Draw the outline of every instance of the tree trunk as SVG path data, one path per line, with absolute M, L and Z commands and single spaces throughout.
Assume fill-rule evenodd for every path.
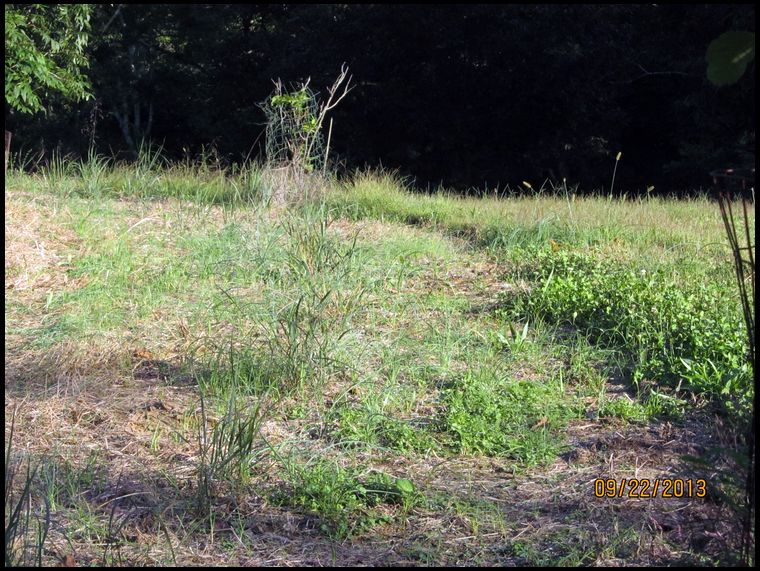
M 7 175 L 7 170 L 9 158 L 10 150 L 11 143 L 12 133 L 6 130 L 5 133 L 5 172 Z

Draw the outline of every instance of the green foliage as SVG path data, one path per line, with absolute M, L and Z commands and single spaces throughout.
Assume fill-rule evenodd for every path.
M 223 417 L 211 425 L 206 409 L 206 402 L 201 394 L 201 416 L 198 426 L 198 482 L 196 494 L 196 508 L 202 516 L 207 515 L 213 498 L 220 483 L 224 481 L 236 484 L 245 483 L 253 466 L 264 447 L 259 434 L 261 424 L 266 418 L 266 410 L 259 399 L 253 404 L 241 402 L 233 389 L 229 394 L 225 404 L 225 411 Z
M 599 417 L 615 417 L 627 420 L 640 421 L 645 421 L 649 416 L 645 407 L 639 403 L 623 397 L 605 401 L 599 408 Z
M 743 31 L 730 31 L 723 34 L 711 42 L 706 52 L 707 68 L 707 77 L 715 86 L 723 86 L 736 83 L 744 73 L 748 64 L 754 59 L 755 51 L 755 33 Z
M 317 161 L 322 158 L 322 138 L 318 130 L 320 123 L 319 117 L 320 111 L 314 93 L 305 85 L 286 93 L 281 83 L 277 83 L 273 94 L 261 107 L 267 117 L 266 143 L 267 149 L 267 158 L 271 164 L 279 166 L 289 164 L 296 168 L 310 172 L 318 165 Z
M 506 337 L 502 332 L 497 330 L 490 333 L 492 343 L 498 347 L 507 349 L 513 353 L 517 353 L 527 344 L 529 323 L 527 320 L 519 332 L 518 332 L 511 320 L 507 320 L 510 333 L 510 337 Z
M 311 98 L 305 89 L 301 89 L 290 93 L 279 94 L 271 96 L 271 105 L 277 107 L 289 107 L 296 111 L 301 112 L 305 110 L 307 104 Z
M 249 162 L 228 169 L 212 168 L 204 161 L 168 165 L 161 148 L 144 144 L 138 148 L 137 160 L 132 164 L 119 163 L 113 158 L 100 155 L 92 147 L 86 156 L 78 160 L 54 150 L 50 159 L 39 171 L 45 190 L 64 197 L 77 196 L 87 199 L 100 199 L 108 197 L 151 198 L 175 198 L 202 205 L 249 206 L 263 206 L 266 201 L 261 167 L 255 163 Z
M 88 41 L 91 6 L 86 4 L 55 5 L 32 4 L 28 5 L 8 4 L 5 8 L 5 102 L 14 109 L 23 113 L 32 114 L 43 109 L 43 101 L 53 93 L 57 93 L 68 99 L 84 99 L 89 97 L 89 84 L 84 74 L 88 62 L 85 51 Z
M 337 417 L 338 423 L 337 436 L 348 446 L 359 443 L 371 446 L 380 446 L 406 454 L 413 453 L 425 454 L 431 451 L 443 452 L 443 448 L 436 438 L 434 433 L 425 428 L 412 425 L 409 421 L 400 420 L 383 414 L 373 407 L 365 405 L 357 407 L 343 407 L 339 409 Z
M 330 372 L 343 367 L 336 357 L 340 343 L 352 330 L 352 318 L 362 309 L 363 287 L 345 288 L 346 282 L 354 279 L 357 271 L 355 239 L 345 246 L 327 232 L 330 224 L 326 211 L 320 210 L 298 217 L 285 218 L 280 224 L 286 240 L 284 248 L 284 264 L 278 269 L 280 285 L 283 289 L 283 295 L 274 295 L 271 318 L 262 324 L 266 330 L 270 358 L 281 368 L 285 388 L 308 388 L 321 395 L 321 387 Z
M 41 464 L 39 471 L 39 480 L 47 502 L 52 512 L 56 512 L 67 507 L 75 507 L 82 502 L 82 490 L 87 490 L 94 495 L 102 492 L 107 484 L 101 468 L 103 458 L 97 451 L 93 451 L 84 458 L 78 458 L 76 464 L 69 458 L 64 457 L 60 458 L 51 457 Z
M 466 373 L 442 391 L 442 399 L 444 403 L 443 424 L 454 440 L 453 445 L 457 451 L 490 455 L 503 455 L 528 465 L 540 464 L 554 459 L 562 444 L 559 430 L 565 426 L 567 420 L 575 415 L 573 408 L 565 399 L 560 386 L 538 382 L 511 380 L 485 369 Z
M 374 472 L 363 478 L 355 468 L 345 468 L 330 461 L 318 459 L 303 465 L 292 462 L 287 462 L 288 489 L 275 492 L 271 498 L 274 503 L 303 509 L 320 517 L 320 530 L 332 538 L 340 539 L 363 533 L 379 525 L 389 522 L 391 518 L 374 509 L 382 504 L 396 506 L 404 512 L 421 503 L 424 499 L 410 479 L 394 478 L 384 473 Z
M 64 364 L 78 351 L 99 354 L 79 339 L 110 339 L 125 345 L 125 378 L 134 371 L 130 347 L 145 342 L 160 360 L 186 353 L 186 363 L 212 369 L 198 384 L 204 399 L 199 416 L 191 404 L 173 438 L 184 441 L 182 470 L 164 469 L 177 493 L 160 482 L 150 503 L 193 539 L 210 531 L 221 549 L 236 540 L 224 530 L 231 524 L 246 548 L 250 545 L 250 518 L 228 501 L 282 478 L 275 502 L 307 514 L 305 534 L 322 531 L 336 539 L 365 533 L 391 520 L 383 535 L 400 537 L 398 520 L 423 501 L 417 483 L 401 476 L 402 465 L 420 464 L 414 453 L 449 458 L 462 468 L 483 462 L 466 454 L 502 456 L 490 464 L 516 469 L 551 461 L 561 448 L 567 420 L 581 415 L 580 401 L 598 406 L 599 417 L 641 421 L 653 415 L 675 414 L 692 403 L 661 386 L 650 390 L 646 403 L 604 398 L 612 375 L 606 359 L 621 354 L 638 367 L 638 355 L 618 330 L 605 336 L 593 325 L 613 326 L 592 309 L 604 301 L 625 309 L 626 283 L 658 277 L 635 302 L 692 311 L 697 301 L 672 300 L 659 290 L 682 290 L 687 299 L 706 275 L 714 275 L 713 257 L 726 258 L 710 233 L 713 207 L 705 201 L 612 201 L 580 198 L 571 205 L 578 230 L 565 230 L 559 215 L 571 207 L 548 197 L 511 200 L 467 200 L 396 193 L 384 198 L 392 209 L 436 216 L 441 231 L 491 223 L 505 238 L 499 249 L 447 238 L 441 232 L 389 223 L 365 224 L 355 244 L 344 220 L 329 227 L 333 213 L 306 204 L 275 220 L 254 208 L 221 208 L 168 200 L 112 200 L 127 176 L 146 198 L 183 174 L 188 187 L 205 185 L 212 174 L 201 169 L 176 172 L 147 155 L 130 173 L 92 157 L 88 164 L 58 162 L 37 175 L 12 174 L 9 202 L 56 224 L 40 233 L 45 240 L 60 227 L 70 247 L 59 252 L 62 270 L 78 287 L 49 291 L 46 306 L 24 305 L 13 290 L 6 310 L 12 344 L 30 316 L 41 312 L 45 323 L 67 324 Z M 102 531 L 102 509 L 91 509 L 102 485 L 91 468 L 109 460 L 101 454 L 83 463 L 78 453 L 74 462 L 52 464 L 39 471 L 60 532 L 74 529 L 81 544 L 108 545 L 111 535 Z M 454 529 L 418 538 L 427 544 L 453 536 L 473 538 L 475 548 L 504 545 L 514 531 L 507 522 L 497 530 L 474 506 L 467 512 L 426 507 L 409 515 L 408 531 L 432 517 L 456 523 Z M 267 419 L 267 433 L 278 442 L 332 458 L 271 471 L 256 463 L 259 438 L 255 416 Z M 725 372 L 713 356 L 701 361 L 680 356 L 683 385 L 708 385 Z M 554 242 L 544 251 L 537 248 L 551 238 L 575 239 L 573 246 L 587 247 L 585 229 L 597 222 L 593 235 L 602 244 L 585 255 Z M 272 396 L 276 388 L 303 388 L 302 394 L 289 393 L 270 418 L 256 409 L 262 397 Z M 602 548 L 583 546 L 565 555 L 572 563 L 601 561 Z M 518 310 L 494 316 L 492 300 L 498 291 L 510 291 Z M 171 461 L 170 441 L 156 430 L 154 443 L 162 454 L 142 451 L 155 461 Z M 706 229 L 698 236 L 676 233 L 670 228 L 689 216 Z M 567 543 L 565 537 L 554 545 L 521 534 L 539 557 Z M 430 480 L 460 494 L 468 472 L 455 470 L 449 482 Z M 562 528 L 575 537 L 587 514 L 571 513 Z M 540 319 L 528 301 L 533 294 L 555 313 Z M 162 360 L 152 365 L 168 383 L 178 379 Z M 473 495 L 504 517 L 504 502 Z M 368 300 L 353 312 L 351 299 L 365 286 Z M 717 306 L 731 309 L 729 297 L 716 285 Z M 614 428 L 582 420 L 588 434 Z M 290 405 L 301 407 L 303 418 L 285 420 Z M 76 189 L 69 195 L 44 193 L 47 186 Z M 367 461 L 374 469 L 392 465 L 394 475 L 367 472 Z M 517 497 L 516 511 L 542 507 Z M 372 216 L 384 216 L 381 187 Z M 688 258 L 673 276 L 668 270 L 673 259 Z M 560 343 L 573 334 L 577 343 L 569 353 Z M 158 385 L 156 397 L 184 390 Z M 169 508 L 187 506 L 190 496 L 197 500 L 197 510 Z M 349 440 L 367 443 L 362 449 L 347 449 Z M 505 562 L 501 550 L 483 560 Z M 190 458 L 185 454 L 188 440 L 198 444 Z M 515 249 L 515 243 L 529 243 L 530 251 Z M 218 340 L 227 353 L 213 354 Z M 525 267 L 509 273 L 520 258 Z M 581 312 L 573 317 L 569 298 Z M 552 327 L 564 313 L 564 327 Z M 652 273 L 653 257 L 662 269 Z M 634 227 L 626 234 L 621 219 Z
M 432 451 L 441 452 L 442 448 L 432 432 L 424 428 L 414 426 L 408 422 L 391 418 L 386 418 L 382 422 L 379 428 L 380 440 L 381 444 L 391 449 L 404 453 L 417 452 L 415 453 L 426 454 Z
M 508 303 L 527 316 L 539 317 L 555 323 L 572 325 L 601 346 L 619 348 L 627 357 L 635 383 L 645 379 L 658 385 L 687 389 L 694 393 L 730 402 L 734 398 L 746 405 L 751 397 L 751 375 L 745 361 L 745 338 L 737 305 L 725 286 L 715 283 L 678 283 L 664 271 L 648 271 L 630 265 L 607 262 L 588 254 L 563 250 L 546 249 L 539 252 L 530 264 L 536 285 L 531 292 L 510 297 Z

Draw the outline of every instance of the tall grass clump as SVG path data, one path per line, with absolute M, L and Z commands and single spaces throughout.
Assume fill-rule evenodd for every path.
M 256 206 L 264 204 L 267 198 L 267 189 L 262 166 L 253 161 L 246 161 L 241 164 L 233 164 L 228 169 L 221 166 L 218 159 L 214 159 L 214 152 L 204 150 L 196 160 L 188 160 L 172 165 L 164 174 L 159 191 L 161 196 L 179 198 L 199 204 L 210 204 L 240 206 Z
M 198 458 L 196 500 L 196 508 L 202 517 L 208 516 L 212 500 L 217 494 L 219 489 L 225 482 L 234 485 L 244 484 L 250 479 L 252 470 L 262 457 L 266 447 L 260 433 L 261 424 L 267 417 L 268 405 L 265 397 L 259 397 L 253 404 L 247 399 L 241 398 L 235 390 L 230 390 L 223 402 L 224 411 L 221 417 L 213 420 L 207 409 L 206 399 L 201 392 L 200 407 L 200 416 L 198 426 Z
M 342 243 L 338 236 L 330 236 L 328 214 L 323 208 L 297 216 L 291 216 L 280 222 L 283 232 L 285 257 L 281 275 L 285 287 L 282 293 L 274 293 L 274 312 L 266 323 L 268 354 L 281 369 L 286 387 L 310 388 L 315 394 L 321 394 L 320 388 L 331 373 L 344 367 L 338 356 L 341 341 L 353 330 L 353 319 L 361 309 L 365 290 L 358 275 L 356 236 L 347 243 Z
M 110 160 L 98 154 L 94 148 L 90 148 L 86 159 L 82 158 L 75 165 L 75 171 L 80 180 L 81 187 L 78 193 L 89 198 L 100 198 L 108 195 L 112 190 L 109 179 L 109 173 L 112 169 Z
M 121 164 L 115 170 L 118 177 L 117 192 L 123 196 L 143 198 L 151 197 L 159 194 L 159 187 L 163 173 L 168 165 L 161 147 L 142 141 L 137 153 L 137 159 L 132 163 Z
M 62 155 L 60 151 L 56 149 L 49 160 L 40 170 L 40 178 L 42 182 L 42 188 L 46 191 L 55 194 L 67 196 L 75 192 L 76 172 L 76 164 L 72 157 L 68 155 Z
M 355 235 L 347 241 L 332 232 L 329 214 L 324 208 L 314 207 L 284 214 L 276 223 L 274 242 L 260 249 L 255 278 L 260 279 L 260 294 L 254 303 L 246 296 L 227 291 L 226 299 L 230 310 L 243 324 L 241 332 L 223 340 L 218 345 L 207 384 L 222 387 L 230 384 L 233 377 L 240 388 L 254 394 L 267 391 L 275 398 L 296 391 L 315 402 L 322 398 L 321 388 L 331 375 L 341 373 L 348 365 L 343 355 L 344 344 L 355 329 L 355 317 L 362 311 L 365 288 L 360 270 Z
M 26 566 L 42 566 L 43 549 L 50 525 L 50 508 L 46 498 L 42 498 L 45 504 L 45 512 L 43 518 L 33 512 L 32 491 L 32 483 L 37 472 L 37 467 L 32 467 L 30 460 L 27 460 L 26 469 L 22 471 L 22 466 L 13 460 L 12 451 L 15 422 L 15 411 L 5 448 L 4 496 L 5 548 L 5 567 Z M 18 475 L 22 476 L 20 487 L 17 481 Z
M 258 206 L 267 203 L 267 185 L 265 168 L 252 160 L 224 168 L 211 152 L 204 152 L 196 159 L 172 164 L 165 158 L 162 147 L 144 143 L 140 146 L 135 161 L 120 161 L 101 155 L 92 147 L 85 156 L 77 159 L 70 155 L 63 155 L 56 150 L 48 161 L 40 166 L 35 166 L 33 158 L 26 157 L 23 164 L 12 164 L 9 175 L 15 185 L 23 179 L 25 188 L 36 188 L 64 197 L 76 195 L 86 199 L 119 198 L 159 199 L 174 198 L 202 205 Z M 27 173 L 36 169 L 36 175 Z

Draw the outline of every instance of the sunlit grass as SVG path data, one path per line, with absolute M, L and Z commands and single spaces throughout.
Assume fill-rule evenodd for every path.
M 553 469 L 578 442 L 567 435 L 580 425 L 591 437 L 606 430 L 676 423 L 733 390 L 731 371 L 741 352 L 725 332 L 733 330 L 732 273 L 718 208 L 707 199 L 623 199 L 565 193 L 475 198 L 414 193 L 394 175 L 361 172 L 317 197 L 278 211 L 267 209 L 266 173 L 254 165 L 225 170 L 212 163 L 166 165 L 158 153 L 145 151 L 137 165 L 118 164 L 94 155 L 77 162 L 59 158 L 30 175 L 12 167 L 6 182 L 6 373 L 16 391 L 43 385 L 48 392 L 77 394 L 56 416 L 38 416 L 61 441 L 53 420 L 98 450 L 106 432 L 148 467 L 164 488 L 154 507 L 175 525 L 169 543 L 175 546 L 218 531 L 222 511 L 227 521 L 249 517 L 224 506 L 255 496 L 308 523 L 310 533 L 339 539 L 398 533 L 414 518 L 449 517 L 469 526 L 459 537 L 478 537 L 483 525 L 501 543 L 508 531 L 490 515 L 504 508 L 486 498 L 469 505 L 456 490 L 442 503 L 421 467 L 491 461 L 517 479 Z M 41 483 L 59 521 L 73 522 L 91 549 L 110 532 L 102 511 L 91 510 L 83 478 L 63 478 L 67 473 L 87 474 L 89 463 L 70 464 L 66 473 L 50 464 Z M 150 396 L 167 405 L 181 393 L 181 404 L 153 415 L 134 404 Z M 78 411 L 90 393 L 99 395 L 99 413 Z M 734 408 L 716 408 L 725 428 L 732 426 Z M 515 544 L 528 561 L 540 561 L 531 544 Z M 112 406 L 110 393 L 124 390 L 130 402 Z M 600 547 L 591 544 L 577 561 L 593 561 Z M 109 417 L 89 430 L 87 418 Z M 743 400 L 750 394 L 742 376 Z
M 645 256 L 649 259 L 667 261 L 698 256 L 703 260 L 725 259 L 725 239 L 720 214 L 714 203 L 706 197 L 680 199 L 655 197 L 629 199 L 603 196 L 564 195 L 562 190 L 518 196 L 473 198 L 463 197 L 440 192 L 430 195 L 412 192 L 400 178 L 391 174 L 359 173 L 341 191 L 330 195 L 328 200 L 346 215 L 355 219 L 370 218 L 426 225 L 454 234 L 471 238 L 480 245 L 505 250 L 516 247 L 541 246 L 553 241 L 583 248 L 600 247 L 617 257 Z

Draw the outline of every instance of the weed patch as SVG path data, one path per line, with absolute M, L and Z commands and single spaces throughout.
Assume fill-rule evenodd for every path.
M 255 307 L 241 296 L 227 295 L 229 305 L 237 311 L 239 317 L 258 324 L 257 330 L 263 338 L 239 349 L 229 348 L 231 359 L 235 350 L 243 353 L 242 361 L 254 354 L 253 348 L 260 348 L 259 365 L 271 374 L 279 376 L 281 389 L 285 393 L 296 390 L 319 400 L 322 387 L 331 373 L 345 369 L 345 364 L 338 357 L 342 340 L 352 331 L 352 320 L 361 311 L 364 288 L 357 277 L 355 239 L 345 246 L 327 232 L 329 224 L 325 211 L 318 211 L 302 218 L 287 218 L 280 224 L 284 240 L 282 263 L 276 267 L 269 266 L 271 288 L 264 288 L 262 303 Z
M 444 409 L 442 421 L 444 428 L 451 436 L 454 449 L 459 452 L 506 456 L 526 465 L 540 464 L 552 460 L 562 447 L 563 441 L 560 431 L 569 419 L 578 415 L 557 384 L 526 381 L 514 381 L 489 370 L 482 369 L 467 373 L 442 390 Z
M 288 483 L 287 490 L 279 490 L 272 495 L 272 500 L 275 504 L 303 509 L 320 517 L 319 530 L 331 537 L 337 539 L 358 535 L 393 520 L 393 511 L 381 510 L 381 506 L 394 506 L 403 513 L 423 501 L 423 497 L 409 479 L 394 478 L 384 473 L 374 472 L 363 477 L 357 469 L 345 468 L 326 460 L 316 460 L 302 465 L 292 461 L 286 461 Z
M 648 418 L 647 409 L 641 404 L 626 398 L 616 398 L 604 402 L 600 408 L 599 413 L 599 417 L 616 417 L 626 420 L 639 421 L 643 421 Z
M 198 439 L 199 461 L 197 476 L 198 480 L 196 500 L 197 511 L 202 517 L 210 513 L 211 502 L 217 492 L 220 482 L 231 482 L 238 485 L 245 484 L 250 478 L 252 467 L 261 457 L 264 446 L 260 438 L 260 426 L 266 415 L 266 409 L 260 400 L 252 404 L 240 402 L 233 390 L 226 401 L 225 414 L 211 426 L 209 420 L 204 399 L 201 397 L 201 417 L 198 428 Z
M 738 525 L 747 457 L 737 451 L 737 409 L 751 397 L 739 308 L 733 292 L 718 212 L 708 200 L 625 200 L 547 195 L 474 198 L 409 192 L 395 177 L 360 175 L 342 185 L 322 176 L 319 194 L 278 209 L 263 210 L 276 179 L 252 165 L 222 169 L 217 162 L 170 165 L 146 151 L 134 168 L 92 157 L 78 166 L 58 157 L 31 175 L 10 171 L 6 186 L 6 418 L 23 398 L 25 412 L 16 419 L 18 450 L 6 457 L 6 561 L 39 564 L 207 565 L 221 560 L 244 566 L 280 564 L 567 564 L 735 563 L 726 553 L 738 549 Z M 617 497 L 604 504 L 589 491 L 591 478 L 691 478 L 692 468 L 711 484 L 707 498 L 638 502 Z M 344 217 L 394 220 L 353 222 Z
M 4 561 L 6 567 L 21 566 L 42 566 L 43 549 L 50 526 L 50 505 L 45 501 L 44 516 L 38 514 L 34 508 L 32 484 L 39 466 L 33 466 L 31 459 L 26 458 L 26 471 L 22 469 L 23 463 L 12 458 L 15 411 L 5 447 L 4 494 Z M 20 474 L 21 482 L 17 481 Z
M 506 306 L 529 318 L 536 318 L 576 328 L 597 344 L 618 349 L 626 354 L 635 386 L 652 385 L 657 388 L 684 389 L 694 394 L 717 399 L 732 408 L 746 409 L 752 396 L 751 374 L 746 364 L 744 338 L 738 306 L 726 286 L 712 283 L 678 283 L 664 270 L 651 271 L 598 259 L 589 254 L 564 250 L 544 249 L 532 259 L 530 277 L 536 284 L 530 291 L 506 297 Z
M 364 405 L 357 407 L 342 407 L 337 415 L 337 427 L 336 436 L 344 445 L 362 444 L 372 447 L 381 447 L 399 452 L 403 454 L 415 453 L 424 455 L 433 451 L 443 453 L 443 448 L 433 432 L 422 426 L 416 426 L 410 421 L 393 418 Z

